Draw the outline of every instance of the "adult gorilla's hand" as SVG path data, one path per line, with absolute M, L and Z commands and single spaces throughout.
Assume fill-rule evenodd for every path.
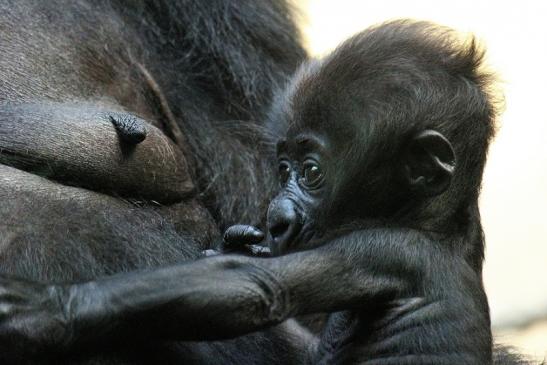
M 13 356 L 29 356 L 38 355 L 44 352 L 57 352 L 69 343 L 70 331 L 67 325 L 67 317 L 63 307 L 64 290 L 62 286 L 49 285 L 1 276 L 0 281 L 0 341 L 3 345 L 0 359 L 13 360 Z

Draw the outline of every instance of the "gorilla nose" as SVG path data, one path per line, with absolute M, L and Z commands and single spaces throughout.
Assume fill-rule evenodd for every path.
M 280 199 L 278 200 L 274 200 L 270 205 L 268 212 L 268 230 L 273 240 L 273 244 L 271 248 L 272 252 L 276 254 L 280 254 L 286 250 L 292 239 L 296 237 L 300 231 L 301 227 L 299 216 L 293 203 L 287 199 Z

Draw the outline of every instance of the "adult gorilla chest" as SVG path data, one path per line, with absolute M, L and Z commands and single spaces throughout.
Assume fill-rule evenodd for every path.
M 81 2 L 1 1 L 0 7 L 0 196 L 3 202 L 0 208 L 0 249 L 1 271 L 42 280 L 83 280 L 110 273 L 177 262 L 194 257 L 217 233 L 215 225 L 207 211 L 197 202 L 186 159 L 172 142 L 152 125 L 160 126 L 157 108 L 137 63 L 146 63 L 139 38 L 107 2 Z M 150 123 L 148 139 L 136 148 L 123 150 L 108 115 L 127 112 L 144 117 Z
M 266 167 L 270 162 L 260 150 L 265 144 L 257 121 L 262 120 L 273 89 L 294 71 L 305 55 L 297 40 L 295 28 L 284 0 L 265 2 L 155 0 L 135 2 L 116 0 L 78 1 L 0 0 L 0 206 L 0 272 L 49 282 L 85 280 L 119 272 L 170 264 L 195 258 L 219 238 L 218 227 L 258 218 L 275 185 Z M 153 340 L 154 330 L 142 345 L 122 337 L 90 353 L 77 350 L 65 363 L 211 363 L 216 362 L 240 364 L 267 363 L 290 356 L 284 346 L 281 354 L 271 334 L 214 343 L 167 344 Z M 149 122 L 147 139 L 136 147 L 121 149 L 108 115 L 127 113 Z M 29 347 L 17 342 L 12 350 L 26 363 Z M 173 133 L 173 119 L 183 132 Z
M 100 102 L 107 102 L 128 107 L 145 115 L 149 114 L 149 108 L 139 85 L 136 70 L 132 65 L 133 53 L 138 58 L 141 46 L 138 39 L 128 28 L 124 28 L 124 22 L 113 10 L 99 3 L 72 2 L 54 1 L 50 2 L 5 0 L 0 3 L 0 100 L 13 102 L 44 100 L 54 101 L 81 100 Z

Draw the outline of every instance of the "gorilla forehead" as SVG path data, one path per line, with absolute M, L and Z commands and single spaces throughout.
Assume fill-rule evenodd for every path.
M 495 101 L 490 94 L 493 77 L 481 67 L 484 52 L 473 39 L 464 42 L 454 31 L 426 22 L 413 22 L 402 20 L 383 24 L 360 33 L 342 44 L 332 54 L 321 61 L 315 61 L 302 67 L 289 90 L 289 118 L 292 131 L 311 129 L 317 131 L 327 131 L 333 138 L 351 143 L 357 139 L 386 137 L 386 143 L 396 135 L 406 137 L 425 129 L 436 129 L 455 142 L 456 151 L 466 155 L 471 143 L 493 136 L 496 108 Z M 473 129 L 477 134 L 465 139 L 457 137 Z

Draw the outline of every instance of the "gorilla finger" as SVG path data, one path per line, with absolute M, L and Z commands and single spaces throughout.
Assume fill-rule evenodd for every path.
M 264 239 L 264 233 L 257 228 L 249 225 L 234 225 L 227 229 L 224 235 L 224 240 L 225 248 L 240 248 L 245 245 L 256 244 L 260 242 Z
M 247 247 L 249 251 L 252 256 L 263 257 L 269 257 L 271 256 L 271 252 L 269 247 L 257 245 L 248 245 Z
M 209 249 L 202 251 L 203 256 L 207 257 L 211 256 L 215 256 L 221 254 L 221 252 L 217 250 L 212 249 Z

